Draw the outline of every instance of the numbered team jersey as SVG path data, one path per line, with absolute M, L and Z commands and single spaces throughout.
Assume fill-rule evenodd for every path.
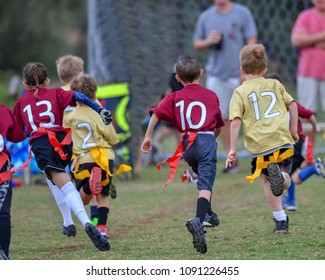
M 286 144 L 294 144 L 294 141 L 289 131 L 288 106 L 294 100 L 286 91 L 283 85 L 278 81 L 274 79 L 266 79 L 262 77 L 256 79 L 245 81 L 242 85 L 235 89 L 230 102 L 230 120 L 237 118 L 241 119 L 243 126 L 243 130 L 245 135 L 244 142 L 246 149 L 253 154 L 259 154 L 276 148 Z
M 64 109 L 68 106 L 75 106 L 76 104 L 73 100 L 74 91 L 65 91 L 60 88 L 47 89 L 42 87 L 38 91 L 38 97 L 34 97 L 34 90 L 27 91 L 16 103 L 14 107 L 14 114 L 21 128 L 25 130 L 28 135 L 30 135 L 30 142 L 36 138 L 42 136 L 37 130 L 38 127 L 44 127 L 52 131 L 57 132 L 64 131 L 62 126 Z
M 189 131 L 212 131 L 216 128 L 222 127 L 224 124 L 219 106 L 219 101 L 217 95 L 212 91 L 205 88 L 198 84 L 190 84 L 192 85 L 187 85 L 179 91 L 173 92 L 164 97 L 156 107 L 150 110 L 150 114 L 155 113 L 159 120 L 164 120 L 169 122 L 175 126 L 180 132 Z
M 81 164 L 87 162 L 95 162 L 89 152 L 93 148 L 107 148 L 108 155 L 109 159 L 114 159 L 115 155 L 113 149 L 112 151 L 112 146 L 116 145 L 119 141 L 118 136 L 112 124 L 108 125 L 104 124 L 99 114 L 94 111 L 94 110 L 87 106 L 83 106 L 78 104 L 75 110 L 69 112 L 65 114 L 63 126 L 72 129 L 73 149 L 73 154 L 78 156 L 84 153 L 85 155 L 80 158 L 79 163 Z
M 19 142 L 25 139 L 25 136 L 23 132 L 16 121 L 11 111 L 5 106 L 0 104 L 0 115 L 2 119 L 0 123 L 0 153 L 4 153 L 8 155 L 10 159 L 10 155 L 6 147 L 4 139 L 6 138 L 8 140 L 12 142 Z

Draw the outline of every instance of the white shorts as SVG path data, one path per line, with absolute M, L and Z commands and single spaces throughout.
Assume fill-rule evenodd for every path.
M 297 80 L 297 94 L 298 102 L 306 108 L 316 113 L 318 109 L 318 103 L 322 104 L 321 105 L 322 110 L 325 111 L 325 80 L 319 80 L 314 78 L 308 77 L 298 77 Z
M 229 106 L 232 95 L 236 87 L 237 88 L 240 84 L 240 78 L 228 78 L 227 80 L 223 80 L 218 78 L 214 76 L 209 76 L 208 74 L 206 81 L 206 87 L 216 93 L 219 99 L 220 105 L 220 109 L 224 120 L 228 120 L 229 118 Z

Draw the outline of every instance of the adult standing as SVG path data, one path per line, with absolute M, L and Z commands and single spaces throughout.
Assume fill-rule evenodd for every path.
M 230 148 L 230 136 L 229 105 L 233 90 L 241 84 L 239 55 L 240 51 L 245 44 L 256 44 L 257 30 L 255 22 L 249 8 L 243 5 L 227 0 L 214 0 L 214 5 L 201 13 L 197 22 L 193 38 L 193 47 L 197 50 L 208 50 L 210 51 L 205 69 L 206 77 L 206 87 L 214 92 L 218 95 L 220 103 L 220 107 L 225 125 L 222 129 L 221 134 L 221 140 L 226 151 L 229 152 Z M 223 172 L 236 172 L 240 169 L 237 163 L 231 167 L 224 168 Z
M 320 103 L 323 111 L 325 111 L 325 0 L 312 0 L 314 7 L 305 10 L 300 13 L 294 25 L 291 36 L 291 42 L 293 46 L 299 48 L 299 59 L 297 75 L 297 95 L 299 103 L 302 104 L 306 108 L 316 113 L 318 108 L 318 103 Z M 314 143 L 315 133 L 312 132 L 307 134 Z

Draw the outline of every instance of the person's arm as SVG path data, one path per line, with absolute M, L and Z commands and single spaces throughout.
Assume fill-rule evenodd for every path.
M 140 148 L 143 153 L 148 153 L 151 151 L 152 147 L 152 137 L 154 129 L 158 121 L 158 118 L 156 114 L 154 113 L 153 113 L 150 119 L 145 136 Z
M 289 130 L 295 142 L 296 142 L 299 140 L 299 136 L 297 132 L 298 120 L 298 111 L 296 102 L 292 101 L 288 106 L 288 109 L 290 117 L 290 121 Z
M 212 31 L 206 39 L 202 39 L 194 40 L 193 45 L 194 49 L 197 50 L 205 50 L 209 48 L 210 46 L 218 44 L 221 41 L 222 37 L 221 33 L 217 31 Z
M 235 164 L 237 159 L 236 158 L 237 155 L 236 154 L 237 145 L 239 133 L 241 126 L 241 120 L 240 118 L 236 118 L 230 122 L 230 150 L 227 156 L 225 167 L 231 167 L 233 163 L 234 164 Z
M 246 43 L 247 45 L 252 44 L 256 44 L 257 42 L 257 38 L 255 37 L 249 37 L 251 38 L 247 38 Z
M 318 133 L 320 131 L 319 127 L 317 123 L 317 120 L 314 114 L 310 116 L 311 117 L 307 119 L 308 121 L 312 126 L 312 128 L 313 132 Z
M 319 44 L 319 46 L 322 46 L 325 42 L 325 31 L 320 32 L 315 34 L 308 34 L 307 30 L 305 29 L 301 29 L 292 33 L 291 40 L 292 45 L 295 47 L 304 47 L 311 46 Z
M 107 125 L 112 123 L 112 119 L 111 112 L 98 104 L 96 101 L 94 101 L 82 93 L 80 92 L 74 92 L 72 98 L 74 102 L 81 102 L 85 104 L 90 107 L 98 113 L 99 113 L 105 124 Z

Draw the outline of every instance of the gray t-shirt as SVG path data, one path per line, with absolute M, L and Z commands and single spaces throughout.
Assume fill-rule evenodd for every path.
M 207 75 L 216 76 L 221 79 L 225 79 L 239 77 L 240 73 L 240 68 L 239 55 L 240 51 L 245 44 L 247 39 L 253 37 L 257 37 L 257 29 L 252 15 L 249 9 L 245 6 L 234 2 L 232 8 L 228 13 L 224 14 L 218 12 L 215 6 L 210 7 L 201 14 L 197 22 L 193 38 L 195 40 L 206 39 L 211 31 L 220 31 L 223 35 L 221 50 L 217 50 L 214 46 L 210 48 L 210 52 L 206 66 Z

